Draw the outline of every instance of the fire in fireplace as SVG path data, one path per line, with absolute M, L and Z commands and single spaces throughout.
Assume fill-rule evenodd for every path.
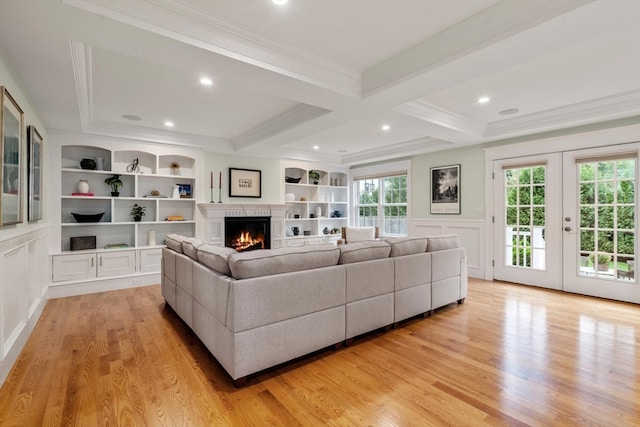
M 244 251 L 260 249 L 270 249 L 270 217 L 225 217 L 225 246 L 230 247 L 239 251 Z

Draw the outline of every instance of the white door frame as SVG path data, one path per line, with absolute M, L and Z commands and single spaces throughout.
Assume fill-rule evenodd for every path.
M 486 280 L 493 280 L 494 276 L 492 262 L 495 258 L 492 219 L 495 215 L 493 203 L 494 197 L 492 173 L 494 160 L 516 158 L 558 152 L 640 142 L 640 124 L 632 125 L 554 137 L 528 140 L 523 142 L 500 146 L 485 148 L 485 224 L 485 242 L 484 246 L 486 255 L 484 268 Z

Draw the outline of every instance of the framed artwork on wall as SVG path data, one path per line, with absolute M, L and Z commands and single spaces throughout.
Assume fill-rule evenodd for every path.
M 2 108 L 0 115 L 0 155 L 2 160 L 0 164 L 1 189 L 0 198 L 0 226 L 15 224 L 22 222 L 22 185 L 21 178 L 22 174 L 21 165 L 22 144 L 23 140 L 23 112 L 5 87 L 0 87 L 0 101 Z
M 460 164 L 448 166 L 436 167 L 430 169 L 431 181 L 431 205 L 430 214 L 460 214 Z
M 261 198 L 261 171 L 257 170 L 229 168 L 229 197 L 242 197 Z
M 27 177 L 28 185 L 28 221 L 36 221 L 42 219 L 42 154 L 42 145 L 43 141 L 41 136 L 34 125 L 27 126 L 28 150 L 28 173 Z

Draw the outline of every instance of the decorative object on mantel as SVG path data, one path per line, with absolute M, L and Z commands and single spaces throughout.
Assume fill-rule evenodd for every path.
M 133 216 L 135 222 L 140 222 L 142 218 L 142 216 L 146 215 L 145 211 L 147 207 L 141 206 L 136 203 L 132 207 L 130 213 L 131 216 Z
M 213 171 L 210 171 L 210 203 L 214 203 L 213 196 L 213 190 L 214 184 Z
M 122 181 L 120 179 L 120 175 L 115 173 L 112 177 L 106 178 L 104 182 L 110 186 L 111 188 L 111 195 L 114 197 L 118 197 L 119 193 L 118 188 L 123 185 Z
M 80 165 L 82 169 L 89 170 L 95 170 L 97 165 L 96 166 L 96 161 L 93 159 L 85 158 L 81 160 Z
M 89 185 L 88 180 L 79 180 L 77 187 L 78 193 L 84 194 L 88 194 L 90 186 Z
M 218 203 L 222 203 L 221 201 L 222 183 L 222 173 L 220 170 L 219 175 L 219 198 Z
M 179 175 L 181 174 L 180 167 L 179 163 L 175 162 L 171 162 L 169 166 L 170 170 L 173 175 Z
M 238 197 L 261 198 L 261 171 L 248 169 L 229 168 L 229 197 Z

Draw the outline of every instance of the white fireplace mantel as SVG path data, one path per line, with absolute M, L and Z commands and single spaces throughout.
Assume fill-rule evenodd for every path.
M 278 248 L 283 246 L 285 213 L 290 206 L 283 204 L 238 204 L 216 203 L 201 203 L 197 205 L 205 218 L 206 228 L 206 242 L 213 245 L 224 246 L 224 239 L 225 235 L 224 222 L 225 217 L 271 217 L 271 248 Z

